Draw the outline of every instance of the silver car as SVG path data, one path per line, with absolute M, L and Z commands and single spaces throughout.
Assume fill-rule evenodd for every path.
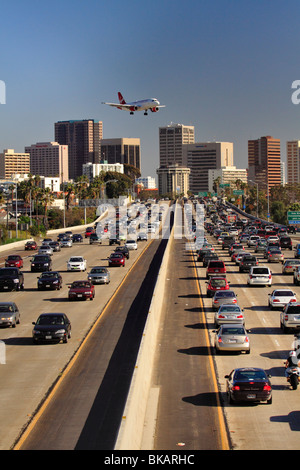
M 300 329 L 300 303 L 298 302 L 294 302 L 292 303 L 288 303 L 280 314 L 280 326 L 284 333 L 286 333 L 291 329 Z
M 221 305 L 228 304 L 234 305 L 237 304 L 237 295 L 231 290 L 225 290 L 223 291 L 219 291 L 215 292 L 214 296 L 212 299 L 212 307 L 215 311 L 219 309 Z
M 0 305 L 0 326 L 9 326 L 15 327 L 17 326 L 15 325 L 20 323 L 20 314 L 19 310 L 17 306 L 14 302 L 1 302 Z
M 53 254 L 53 249 L 48 245 L 42 245 L 39 249 L 38 254 L 44 254 L 52 256 Z
M 216 327 L 218 327 L 223 324 L 238 324 L 243 325 L 245 324 L 245 320 L 243 312 L 243 309 L 238 305 L 233 305 L 225 304 L 220 306 L 219 310 L 215 313 L 215 317 L 214 322 Z
M 215 333 L 215 347 L 216 353 L 225 352 L 244 352 L 248 355 L 250 352 L 250 341 L 248 333 L 251 331 L 249 330 L 247 331 L 243 325 L 239 324 L 232 324 L 230 325 L 221 325 L 219 329 Z
M 275 250 L 271 250 L 268 255 L 268 259 L 267 257 L 268 262 L 281 262 L 283 265 L 284 261 L 284 255 L 279 248 Z
M 91 269 L 90 273 L 88 273 L 88 280 L 93 284 L 109 284 L 110 282 L 110 274 L 109 270 L 105 267 L 100 266 L 96 266 Z
M 285 274 L 293 274 L 294 272 L 300 264 L 300 260 L 299 259 L 291 258 L 293 259 L 289 259 L 285 260 L 285 261 L 282 268 L 282 273 Z
M 73 243 L 71 238 L 64 238 L 66 239 L 62 239 L 61 242 L 61 247 L 72 247 L 72 245 Z

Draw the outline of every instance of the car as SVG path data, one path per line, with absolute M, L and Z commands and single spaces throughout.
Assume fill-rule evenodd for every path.
M 95 295 L 95 290 L 94 285 L 91 281 L 87 280 L 78 280 L 73 282 L 69 288 L 69 292 L 68 296 L 69 300 L 85 300 L 90 299 L 91 301 L 94 299 Z
M 96 233 L 91 233 L 89 237 L 89 244 L 102 244 L 102 238 Z
M 212 253 L 213 251 L 213 249 L 209 247 L 204 247 L 199 250 L 198 249 L 197 256 L 197 261 L 202 262 L 204 257 L 208 254 Z
M 294 256 L 297 260 L 298 259 L 300 258 L 300 244 L 297 244 L 294 249 L 295 253 Z
M 108 260 L 109 266 L 125 266 L 125 257 L 123 253 L 119 252 L 112 252 Z
M 118 252 L 120 252 L 124 255 L 126 259 L 129 259 L 130 255 L 128 248 L 125 246 L 119 246 L 113 251 Z
M 229 247 L 228 252 L 229 256 L 231 256 L 233 252 L 239 250 L 244 251 L 244 246 L 242 244 L 238 243 L 234 243 Z
M 52 248 L 53 252 L 57 252 L 61 251 L 61 243 L 57 241 L 51 241 L 50 243 L 49 241 L 49 246 Z
M 229 290 L 230 286 L 229 287 L 229 283 L 226 278 L 227 277 L 218 277 L 212 276 L 214 277 L 211 277 L 209 282 L 207 281 L 206 280 L 207 288 L 207 297 L 213 297 L 216 291 L 223 290 Z
M 57 342 L 63 341 L 66 344 L 71 337 L 71 323 L 66 314 L 64 313 L 44 313 L 38 316 L 37 322 L 31 322 L 34 326 L 32 333 L 32 338 L 34 343 L 54 341 Z
M 219 309 L 221 305 L 228 304 L 234 305 L 237 304 L 237 295 L 231 290 L 219 290 L 221 291 L 216 291 L 212 299 L 212 306 L 213 310 L 217 310 Z
M 263 251 L 263 256 L 266 260 L 267 259 L 271 251 L 281 250 L 280 246 L 278 244 L 270 245 L 268 244 L 265 248 L 264 253 Z
M 109 284 L 110 282 L 110 274 L 109 270 L 105 267 L 101 266 L 94 266 L 88 274 L 88 280 L 93 284 Z
M 300 328 L 300 302 L 291 302 L 287 304 L 286 305 L 280 314 L 280 326 L 284 333 L 286 333 L 291 329 L 295 329 L 299 330 Z
M 250 268 L 250 271 L 247 280 L 247 284 L 248 286 L 261 285 L 271 286 L 272 284 L 272 273 L 268 267 L 262 266 L 254 266 Z
M 20 321 L 20 312 L 15 302 L 9 301 L 11 302 L 0 302 L 0 326 L 6 326 L 15 328 L 18 323 L 19 325 Z
M 53 249 L 48 245 L 43 245 L 39 248 L 38 253 L 39 254 L 45 254 L 51 256 L 53 255 Z
M 206 272 L 206 278 L 208 279 L 212 276 L 218 276 L 222 275 L 226 276 L 226 269 L 224 261 L 220 260 L 210 260 L 207 267 Z
M 73 256 L 72 258 L 71 256 L 67 262 L 67 271 L 86 271 L 87 267 L 87 262 L 85 258 L 81 256 Z
M 85 231 L 85 238 L 91 237 L 90 236 L 93 232 L 94 234 L 94 228 L 92 227 L 87 227 Z
M 243 257 L 243 256 L 247 255 L 251 256 L 252 254 L 253 253 L 242 251 L 244 252 L 239 253 L 235 258 L 235 262 L 238 267 L 240 263 Z
M 227 248 L 234 243 L 235 243 L 235 236 L 227 235 L 229 236 L 225 236 L 222 241 L 222 249 L 223 251 L 226 247 Z
M 37 250 L 38 247 L 36 242 L 34 241 L 29 241 L 27 242 L 26 243 L 24 248 L 26 251 Z
M 276 235 L 268 235 L 270 236 L 266 236 L 266 239 L 268 243 L 278 243 L 279 246 L 280 244 L 279 237 Z
M 215 326 L 218 327 L 223 324 L 239 324 L 243 325 L 245 324 L 245 320 L 243 312 L 243 309 L 237 304 L 228 304 L 224 303 L 226 304 L 221 305 L 218 310 L 219 311 L 215 312 L 214 321 Z
M 38 278 L 37 287 L 39 290 L 46 289 L 58 290 L 62 288 L 62 277 L 58 271 L 44 271 Z
M 284 254 L 280 251 L 282 250 L 274 249 L 269 252 L 267 259 L 268 262 L 281 262 L 283 265 L 284 261 Z
M 75 243 L 81 243 L 83 242 L 83 238 L 81 234 L 73 234 L 72 237 L 72 242 Z
M 138 246 L 136 240 L 130 239 L 126 241 L 125 246 L 129 250 L 137 250 Z
M 148 239 L 147 233 L 145 232 L 140 232 L 137 236 L 137 240 L 140 241 L 147 241 Z
M 53 271 L 52 270 L 52 261 L 50 256 L 49 255 L 45 255 L 37 254 L 32 258 L 31 263 L 31 272 Z
M 272 386 L 270 381 L 271 375 L 268 375 L 263 369 L 254 367 L 246 367 L 242 368 L 238 368 L 231 371 L 232 372 L 224 377 L 227 379 L 226 390 L 230 404 L 233 404 L 239 402 L 257 402 L 266 401 L 268 405 L 272 403 Z
M 290 259 L 286 259 L 283 264 L 282 269 L 282 274 L 294 274 L 294 271 L 296 271 L 298 267 L 299 265 L 300 267 L 300 260 L 294 259 L 296 258 L 292 258 Z
M 256 235 L 251 235 L 248 240 L 247 243 L 248 247 L 252 247 L 256 246 L 257 243 L 260 239 L 260 237 Z
M 257 259 L 255 256 L 251 255 L 246 255 L 242 257 L 240 262 L 239 265 L 239 272 L 243 272 L 247 271 L 249 272 L 251 267 L 253 266 L 257 266 L 259 264 Z
M 231 255 L 231 261 L 235 262 L 237 257 L 237 256 L 245 254 L 245 250 L 239 250 L 241 249 L 234 251 L 236 250 L 234 250 Z M 249 254 L 250 256 L 250 253 Z
M 291 290 L 282 288 L 283 289 L 274 289 L 272 293 L 268 294 L 269 298 L 268 301 L 268 305 L 271 309 L 274 308 L 278 307 L 282 308 L 286 306 L 287 303 L 292 302 L 297 302 L 296 294 Z
M 64 237 L 60 240 L 61 244 L 62 249 L 63 248 L 68 247 L 72 247 L 73 243 L 72 239 L 68 237 Z
M 267 241 L 264 239 L 260 239 L 256 244 L 254 249 L 255 253 L 262 252 L 264 252 L 266 248 L 267 244 Z
M 217 331 L 213 331 L 215 334 L 215 340 L 214 344 L 216 353 L 227 352 L 244 352 L 249 355 L 250 351 L 250 344 L 249 331 L 247 331 L 244 325 L 238 324 L 225 324 L 221 325 Z
M 288 236 L 281 236 L 279 240 L 279 241 L 281 248 L 286 249 L 292 250 L 292 241 L 290 237 Z
M 120 245 L 121 243 L 120 237 L 116 235 L 111 235 L 109 239 L 109 245 L 113 245 L 115 244 Z
M 12 267 L 23 268 L 23 260 L 21 256 L 19 255 L 8 255 L 6 259 L 5 260 L 5 267 Z
M 218 253 L 212 252 L 208 253 L 207 252 L 203 258 L 203 267 L 207 267 L 209 263 L 209 261 L 214 260 L 218 260 L 219 258 L 217 254 Z

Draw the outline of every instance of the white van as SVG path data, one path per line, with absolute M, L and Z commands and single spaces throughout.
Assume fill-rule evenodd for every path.
M 262 285 L 271 286 L 272 284 L 272 273 L 268 267 L 264 266 L 252 266 L 250 269 L 249 275 L 248 276 L 247 283 L 249 286 L 256 285 Z

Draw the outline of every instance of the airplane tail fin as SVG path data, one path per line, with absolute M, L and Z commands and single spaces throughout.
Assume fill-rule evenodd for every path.
M 118 96 L 120 104 L 126 104 L 126 102 L 123 97 L 121 93 L 119 92 L 118 91 Z

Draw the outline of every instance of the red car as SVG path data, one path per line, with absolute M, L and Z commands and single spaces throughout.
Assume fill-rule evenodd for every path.
M 222 275 L 226 276 L 226 268 L 224 262 L 220 260 L 211 260 L 208 265 L 206 273 L 206 278 L 208 279 L 212 276 L 218 276 Z
M 12 267 L 23 268 L 23 260 L 21 256 L 17 255 L 9 255 L 5 261 L 5 267 Z
M 93 300 L 95 296 L 95 287 L 90 281 L 84 280 L 80 281 L 74 281 L 69 288 L 69 294 L 68 296 L 69 300 L 86 300 L 88 299 Z
M 30 241 L 26 242 L 25 246 L 25 250 L 37 250 L 38 247 L 36 242 L 34 241 Z
M 94 233 L 95 233 L 94 228 L 92 227 L 87 227 L 85 233 L 85 238 L 90 237 L 91 234 Z
M 216 291 L 223 290 L 229 290 L 230 286 L 229 287 L 229 283 L 226 278 L 227 277 L 216 277 L 216 276 L 211 278 L 209 282 L 207 280 L 207 297 L 213 297 Z
M 120 252 L 115 252 L 111 254 L 108 260 L 109 264 L 109 266 L 125 266 L 125 256 Z

